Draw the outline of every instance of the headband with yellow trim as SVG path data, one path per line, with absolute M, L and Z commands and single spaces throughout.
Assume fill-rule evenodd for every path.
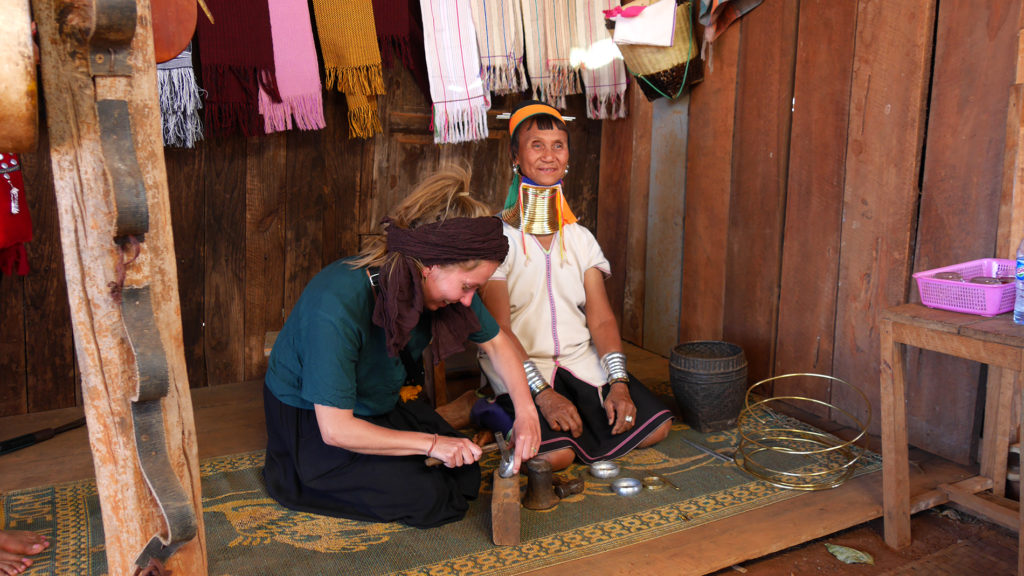
M 514 133 L 516 129 L 522 122 L 531 117 L 539 114 L 543 114 L 551 116 L 565 125 L 565 121 L 559 112 L 554 108 L 546 104 L 540 103 L 535 103 L 524 106 L 512 114 L 509 121 L 509 131 L 510 135 Z

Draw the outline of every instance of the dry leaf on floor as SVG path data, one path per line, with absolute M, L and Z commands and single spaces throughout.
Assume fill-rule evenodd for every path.
M 847 564 L 852 564 L 856 563 L 869 564 L 874 565 L 874 558 L 869 554 L 849 547 L 827 543 L 824 543 L 826 549 L 834 556 L 841 561 Z

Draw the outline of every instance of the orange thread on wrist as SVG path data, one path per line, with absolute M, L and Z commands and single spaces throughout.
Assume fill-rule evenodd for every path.
M 435 447 L 437 442 L 438 436 L 436 433 L 433 436 L 432 442 L 430 447 L 426 453 L 427 456 L 430 457 L 432 451 Z

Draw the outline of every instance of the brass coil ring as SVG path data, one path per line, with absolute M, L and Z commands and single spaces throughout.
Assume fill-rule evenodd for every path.
M 866 395 L 858 388 L 839 378 L 827 375 L 808 373 L 792 373 L 764 379 L 749 387 L 745 396 L 744 407 L 738 419 L 738 427 L 741 438 L 737 450 L 737 464 L 751 475 L 780 488 L 811 491 L 835 488 L 851 477 L 864 453 L 864 448 L 856 445 L 866 434 L 871 420 L 871 405 Z M 799 396 L 776 396 L 754 401 L 758 389 L 768 384 L 782 379 L 796 377 L 811 377 L 839 383 L 857 392 L 864 403 L 868 415 L 866 423 L 862 423 L 855 415 L 844 409 L 821 400 Z M 843 414 L 854 423 L 858 432 L 852 439 L 845 441 L 820 431 L 796 428 L 781 421 L 777 415 L 782 410 L 769 410 L 770 404 L 781 401 L 804 402 L 815 404 Z M 794 470 L 782 470 L 768 463 L 766 457 L 769 453 L 808 457 L 811 463 Z

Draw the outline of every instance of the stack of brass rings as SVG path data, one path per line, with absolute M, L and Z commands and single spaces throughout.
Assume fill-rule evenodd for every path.
M 759 479 L 781 488 L 810 491 L 836 488 L 851 477 L 865 450 L 855 444 L 866 435 L 870 421 L 871 408 L 869 400 L 861 390 L 841 379 L 821 374 L 795 373 L 767 378 L 751 386 L 746 393 L 744 407 L 738 418 L 740 441 L 737 450 L 737 464 L 748 473 Z M 783 379 L 797 377 L 809 377 L 837 383 L 856 391 L 864 403 L 868 415 L 867 422 L 863 423 L 852 413 L 825 401 L 798 396 L 774 396 L 755 401 L 764 386 Z M 797 407 L 801 403 L 815 404 L 844 415 L 854 423 L 858 432 L 851 440 L 843 441 L 830 434 L 811 429 L 794 427 L 792 419 L 780 417 L 781 409 L 770 409 L 773 404 L 786 401 Z M 806 458 L 807 463 L 792 469 L 780 469 L 777 463 L 779 454 Z

